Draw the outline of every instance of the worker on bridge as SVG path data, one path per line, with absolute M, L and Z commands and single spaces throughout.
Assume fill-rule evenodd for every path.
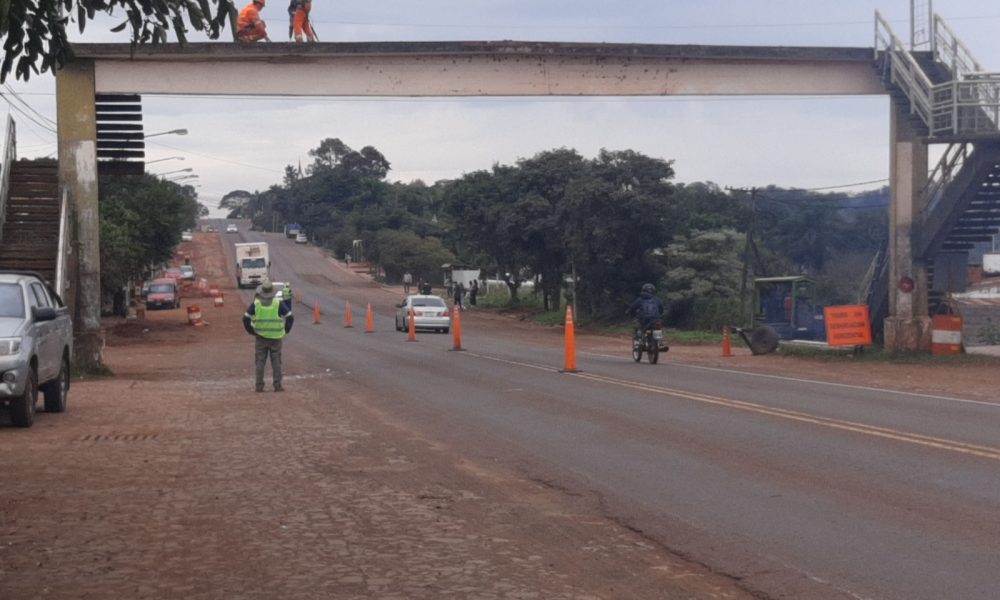
M 266 23 L 260 18 L 260 11 L 266 4 L 266 0 L 253 0 L 240 11 L 237 21 L 237 32 L 238 40 L 245 43 L 254 42 L 263 39 L 270 42 L 266 30 Z
M 293 33 L 295 42 L 303 42 L 303 32 L 305 35 L 305 41 L 312 42 L 316 42 L 317 38 L 309 17 L 311 10 L 311 0 L 290 0 L 288 11 L 290 20 L 289 25 L 289 39 L 292 39 Z

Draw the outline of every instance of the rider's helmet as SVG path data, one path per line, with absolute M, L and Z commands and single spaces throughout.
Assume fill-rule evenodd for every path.
M 641 291 L 644 293 L 650 294 L 654 294 L 655 292 L 655 288 L 652 283 L 647 283 L 642 286 Z

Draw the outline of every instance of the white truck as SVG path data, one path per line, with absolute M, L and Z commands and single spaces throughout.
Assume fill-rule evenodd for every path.
M 235 244 L 236 256 L 237 280 L 238 288 L 255 287 L 269 277 L 270 262 L 268 244 L 264 242 L 252 242 Z

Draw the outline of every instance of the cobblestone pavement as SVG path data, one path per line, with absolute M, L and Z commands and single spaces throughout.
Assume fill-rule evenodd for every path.
M 748 598 L 732 581 L 684 561 L 602 515 L 595 499 L 575 497 L 492 466 L 465 462 L 454 450 L 390 421 L 367 403 L 363 387 L 328 374 L 289 371 L 284 394 L 252 392 L 252 345 L 242 329 L 234 290 L 225 287 L 229 301 L 224 308 L 203 308 L 209 326 L 187 327 L 183 310 L 154 313 L 146 324 L 112 327 L 106 357 L 117 376 L 110 379 L 74 381 L 66 414 L 39 414 L 35 427 L 24 431 L 0 424 L 0 454 L 4 462 L 0 498 L 0 599 L 203 599 L 376 598 L 386 600 L 450 598 L 507 599 Z M 211 273 L 222 269 L 196 254 L 199 271 Z

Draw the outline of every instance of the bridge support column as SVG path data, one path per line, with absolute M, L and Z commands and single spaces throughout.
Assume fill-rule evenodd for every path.
M 889 243 L 889 315 L 884 324 L 885 348 L 891 352 L 898 353 L 929 351 L 931 343 L 931 321 L 928 315 L 928 280 L 926 264 L 914 257 L 911 240 L 915 220 L 922 209 L 922 191 L 927 181 L 928 165 L 928 146 L 916 133 L 904 115 L 892 106 L 891 115 L 890 188 Z
M 73 218 L 70 219 L 75 260 L 71 261 L 67 270 L 67 279 L 70 283 L 68 298 L 74 319 L 74 363 L 83 370 L 94 370 L 102 367 L 103 334 L 101 329 L 100 310 L 101 305 L 98 186 L 96 140 L 95 75 L 94 62 L 89 60 L 75 60 L 56 72 L 59 180 L 60 188 L 68 193 Z

